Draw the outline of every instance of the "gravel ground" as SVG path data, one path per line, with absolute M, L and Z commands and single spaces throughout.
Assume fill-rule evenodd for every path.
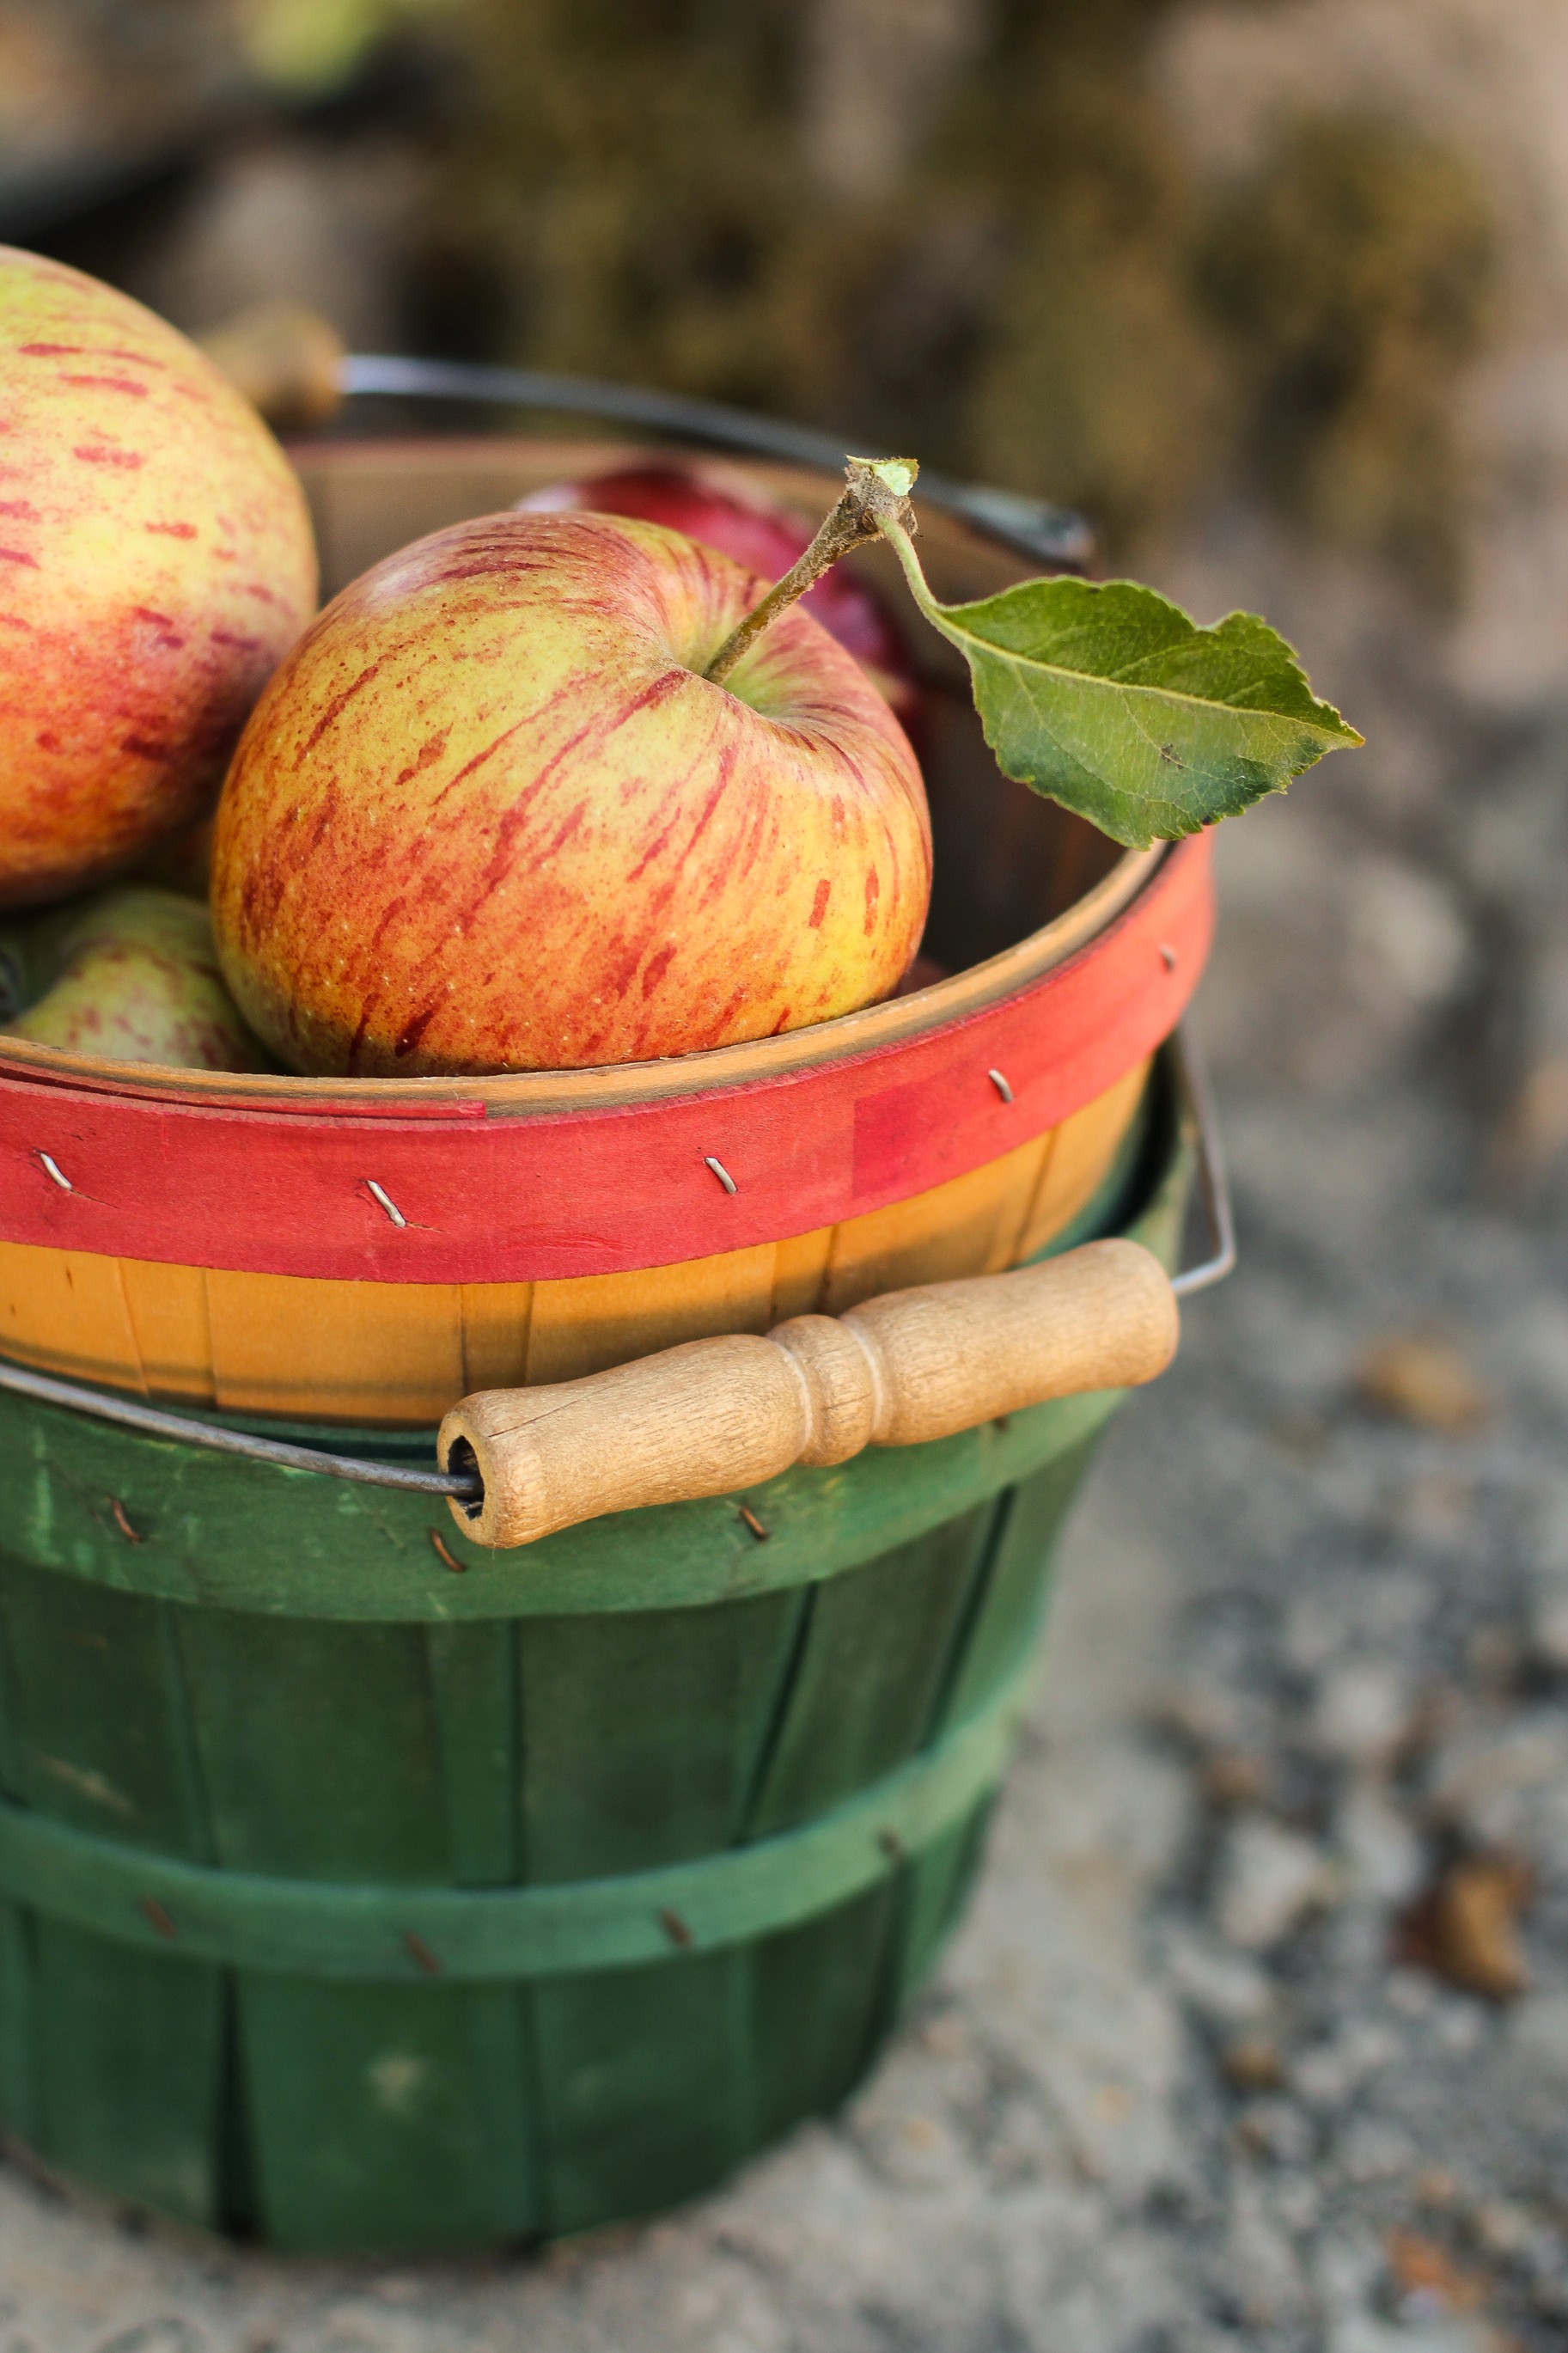
M 605 2234 L 532 2258 L 417 2269 L 290 2266 L 148 2227 L 0 2168 L 0 2353 L 1545 2353 L 1568 2342 L 1568 1322 L 1560 1147 L 1568 1136 L 1568 981 L 1558 934 L 1567 862 L 1568 723 L 1553 712 L 1481 718 L 1442 694 L 1423 643 L 1346 583 L 1299 581 L 1327 642 L 1313 662 L 1378 744 L 1226 831 L 1226 932 L 1205 1001 L 1236 1176 L 1245 1269 L 1226 1290 L 1192 1306 L 1180 1369 L 1122 1416 L 1067 1543 L 1047 1672 L 972 1915 L 917 2018 L 845 2116 L 805 2131 L 714 2198 L 651 2228 Z M 1221 568 L 1282 611 L 1268 553 L 1231 540 Z M 1219 607 L 1201 550 L 1179 585 L 1208 609 Z

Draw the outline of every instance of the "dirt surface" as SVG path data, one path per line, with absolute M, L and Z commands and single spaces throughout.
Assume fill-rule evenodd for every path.
M 1204 609 L 1254 596 L 1312 646 L 1314 672 L 1375 740 L 1222 836 L 1226 923 L 1205 1004 L 1236 1176 L 1245 1265 L 1228 1288 L 1192 1305 L 1179 1368 L 1122 1416 L 1067 1542 L 1044 1682 L 972 1915 L 920 2013 L 846 2116 L 806 2130 L 716 2197 L 668 2221 L 531 2257 L 435 2268 L 295 2266 L 184 2239 L 0 2169 L 0 2353 L 1546 2353 L 1568 2341 L 1568 1296 L 1563 1293 L 1568 987 L 1559 934 L 1568 856 L 1568 721 L 1550 709 L 1483 720 L 1442 688 L 1443 647 L 1356 579 L 1314 573 L 1233 526 L 1170 581 Z

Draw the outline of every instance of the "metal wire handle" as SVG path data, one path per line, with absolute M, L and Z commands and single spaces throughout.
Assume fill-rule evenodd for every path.
M 339 363 L 338 387 L 345 396 L 397 396 L 469 401 L 595 417 L 837 473 L 845 463 L 845 448 L 830 435 L 710 402 L 639 386 L 577 376 L 479 364 L 374 354 L 349 354 Z M 921 498 L 960 516 L 1034 559 L 1081 565 L 1093 553 L 1093 536 L 1084 518 L 1049 502 L 984 485 L 964 484 L 922 468 L 920 480 Z
M 207 1422 L 110 1396 L 86 1387 L 0 1362 L 0 1388 L 160 1437 L 212 1451 L 382 1487 L 474 1502 L 480 1491 L 477 1478 L 470 1473 L 419 1470 L 354 1456 L 341 1455 Z
M 1237 1265 L 1237 1252 L 1229 1182 L 1216 1111 L 1205 1059 L 1190 1018 L 1177 1026 L 1174 1049 L 1178 1077 L 1195 1128 L 1198 1148 L 1197 1188 L 1199 1204 L 1208 1229 L 1209 1254 L 1196 1264 L 1180 1271 L 1172 1280 L 1172 1289 L 1178 1298 L 1185 1298 L 1224 1281 Z
M 162 1438 L 211 1451 L 365 1484 L 475 1503 L 482 1496 L 482 1483 L 474 1471 L 421 1470 L 303 1446 L 166 1411 L 0 1361 L 0 1391 L 9 1391 Z M 1234 1269 L 1237 1254 L 1228 1182 L 1213 1099 L 1196 1043 L 1184 1022 L 1176 1032 L 1177 1076 L 1197 1134 L 1199 1200 L 1209 1228 L 1210 1255 L 1174 1276 L 1172 1288 L 1184 1298 L 1220 1282 Z

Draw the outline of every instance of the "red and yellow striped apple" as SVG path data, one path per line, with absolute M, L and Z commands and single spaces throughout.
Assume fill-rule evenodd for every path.
M 315 607 L 315 557 L 304 497 L 285 457 L 254 411 L 184 336 L 130 299 L 55 261 L 0 247 L 0 906 L 17 907 L 55 899 L 123 870 L 210 802 L 241 725 L 267 678 Z
M 931 850 L 923 786 L 906 736 L 853 659 L 798 607 L 772 623 L 721 686 L 702 671 L 767 584 L 729 558 L 656 524 L 604 516 L 510 512 L 439 532 L 373 568 L 329 606 L 281 666 L 247 726 L 220 800 L 214 854 L 214 926 L 228 986 L 250 1024 L 292 1069 L 329 1073 L 479 1072 L 636 1060 L 753 1039 L 852 1010 L 891 993 L 918 949 L 929 897 Z

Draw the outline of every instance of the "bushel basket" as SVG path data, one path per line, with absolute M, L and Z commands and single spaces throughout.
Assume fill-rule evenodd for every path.
M 234 1455 L 0 1388 L 0 2118 L 51 2167 L 198 2223 L 298 2249 L 416 2249 L 540 2237 L 669 2204 L 849 2090 L 925 1973 L 963 1899 L 1026 1685 L 1052 1542 L 1116 1394 L 1068 1396 L 934 1441 L 789 1472 L 740 1493 L 612 1514 L 508 1552 L 472 1543 L 440 1498 Z M 934 639 L 922 715 L 938 874 L 928 945 L 952 977 L 823 1028 L 660 1064 L 458 1082 L 226 1077 L 102 1063 L 0 1040 L 0 1344 L 7 1359 L 237 1433 L 263 1432 L 375 1468 L 434 1470 L 434 1423 L 468 1392 L 575 1378 L 702 1335 L 755 1332 L 919 1283 L 992 1273 L 1106 1234 L 1132 1234 L 1173 1271 L 1195 1149 L 1170 1038 L 1202 967 L 1212 916 L 1206 842 L 1130 854 L 1000 776 Z M 339 445 L 300 453 L 331 587 L 412 536 L 624 454 L 578 441 Z M 1033 568 L 968 524 L 932 511 L 922 543 L 938 593 L 973 596 Z M 802 470 L 759 465 L 755 476 L 820 513 L 833 486 Z

